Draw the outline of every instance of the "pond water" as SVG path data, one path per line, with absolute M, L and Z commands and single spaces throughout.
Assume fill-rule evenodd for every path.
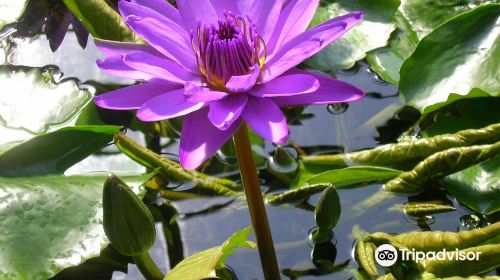
M 359 226 L 362 230 L 370 232 L 382 231 L 396 233 L 414 230 L 446 230 L 455 231 L 474 222 L 469 211 L 457 204 L 455 200 L 439 190 L 422 194 L 417 197 L 398 197 L 384 192 L 381 185 L 376 184 L 355 189 L 339 190 L 342 212 L 340 220 L 334 230 L 334 237 L 331 242 L 316 249 L 342 268 L 334 273 L 312 261 L 312 252 L 314 245 L 309 236 L 314 227 L 314 207 L 319 195 L 314 196 L 306 203 L 295 205 L 267 206 L 268 215 L 283 279 L 353 279 L 357 265 L 352 255 L 354 241 L 353 228 Z M 344 152 L 374 147 L 384 143 L 394 142 L 418 118 L 418 114 L 402 105 L 397 94 L 397 88 L 384 82 L 369 70 L 366 64 L 361 63 L 347 71 L 339 71 L 332 74 L 338 79 L 350 82 L 366 91 L 368 95 L 363 100 L 344 106 L 309 106 L 301 114 L 309 117 L 301 120 L 301 124 L 290 125 L 290 140 L 309 153 Z M 175 248 L 168 248 L 170 252 L 177 250 L 177 256 L 167 256 L 167 245 L 160 225 L 158 225 L 158 241 L 151 253 L 162 269 L 166 271 L 170 266 L 171 261 L 220 244 L 234 232 L 251 224 L 244 200 L 220 197 L 192 199 L 172 202 L 181 215 L 177 218 L 179 232 Z M 92 43 L 82 52 L 73 33 L 70 32 L 58 51 L 52 53 L 43 35 L 30 40 L 4 41 L 5 61 L 10 64 L 40 67 L 55 63 L 66 77 L 74 77 L 84 82 L 83 87 L 92 87 L 88 81 L 92 80 L 99 83 L 130 84 L 131 81 L 117 79 L 98 71 L 94 62 L 100 55 Z M 119 153 L 114 147 L 107 147 L 103 151 L 90 157 L 68 170 L 66 174 L 74 174 L 116 171 L 141 172 L 145 169 Z M 228 258 L 227 264 L 239 279 L 263 279 L 257 250 L 240 250 Z M 405 215 L 397 206 L 412 201 L 428 201 L 432 200 L 446 201 L 457 207 L 457 211 L 441 214 L 419 221 Z M 267 182 L 271 175 L 263 168 L 260 173 L 264 189 L 269 193 L 280 193 L 289 187 L 285 184 L 274 181 Z M 114 272 L 113 279 L 142 279 L 134 265 L 129 265 L 129 273 Z M 174 155 L 178 149 L 177 142 L 167 144 L 161 152 Z M 129 130 L 128 135 L 145 145 L 142 133 Z M 268 156 L 276 148 L 267 142 L 263 153 Z M 54 278 L 66 279 L 64 273 Z M 230 168 L 235 179 L 239 175 Z

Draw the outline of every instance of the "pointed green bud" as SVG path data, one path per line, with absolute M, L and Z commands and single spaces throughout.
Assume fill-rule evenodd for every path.
M 154 221 L 152 215 L 145 205 L 124 182 L 114 175 L 110 174 L 104 184 L 103 197 L 103 211 L 104 221 L 103 221 L 105 233 L 108 238 L 115 249 L 124 255 L 131 256 L 139 255 L 148 252 L 155 242 L 156 236 Z
M 315 219 L 318 229 L 313 235 L 313 239 L 318 242 L 326 241 L 331 239 L 332 235 L 332 230 L 336 225 L 340 217 L 341 211 L 340 199 L 334 187 L 330 186 L 324 190 L 319 200 L 315 210 Z

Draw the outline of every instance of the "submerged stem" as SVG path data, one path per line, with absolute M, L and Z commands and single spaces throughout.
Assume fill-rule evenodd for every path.
M 158 267 L 154 262 L 149 254 L 150 253 L 145 252 L 145 253 L 139 255 L 133 256 L 133 259 L 136 265 L 140 271 L 147 280 L 162 280 L 164 277 L 164 275 Z
M 234 136 L 235 146 L 241 174 L 254 231 L 256 238 L 261 262 L 266 280 L 279 280 L 280 276 L 274 246 L 262 195 L 255 165 L 252 154 L 251 146 L 247 129 L 247 125 L 243 123 Z

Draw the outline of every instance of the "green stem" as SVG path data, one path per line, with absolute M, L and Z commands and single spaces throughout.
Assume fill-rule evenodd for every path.
M 162 280 L 164 277 L 164 275 L 154 262 L 148 253 L 147 252 L 140 255 L 133 256 L 133 259 L 136 265 L 144 277 L 148 280 Z
M 260 186 L 256 168 L 253 158 L 249 137 L 247 129 L 247 125 L 243 123 L 236 133 L 234 137 L 236 152 L 240 168 L 241 175 L 249 209 L 255 235 L 261 262 L 266 280 L 280 280 L 280 275 L 272 238 Z

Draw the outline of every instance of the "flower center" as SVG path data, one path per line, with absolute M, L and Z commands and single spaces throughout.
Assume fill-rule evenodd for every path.
M 196 41 L 194 32 L 191 30 L 191 39 L 193 48 L 200 71 L 205 76 L 208 83 L 217 88 L 225 89 L 225 83 L 233 76 L 245 75 L 250 73 L 250 68 L 258 63 L 261 68 L 265 62 L 266 52 L 265 45 L 261 37 L 256 31 L 255 25 L 247 18 L 227 12 L 225 14 L 226 19 L 218 21 L 218 27 L 198 24 L 196 32 Z

